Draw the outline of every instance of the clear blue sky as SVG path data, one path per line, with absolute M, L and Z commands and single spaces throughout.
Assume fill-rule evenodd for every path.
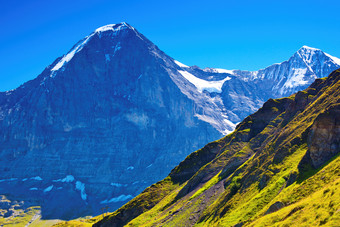
M 44 68 L 66 52 L 79 40 L 90 33 L 98 27 L 108 24 L 125 21 L 137 29 L 162 49 L 165 53 L 187 65 L 197 65 L 202 68 L 207 67 L 212 67 L 232 69 L 256 70 L 287 59 L 303 45 L 319 48 L 334 56 L 340 57 L 340 0 L 311 0 L 307 1 L 293 0 L 280 1 L 276 0 L 266 1 L 256 0 L 203 0 L 186 1 L 182 0 L 94 0 L 58 0 L 2 1 L 0 8 L 0 92 L 15 88 L 26 81 L 35 78 Z

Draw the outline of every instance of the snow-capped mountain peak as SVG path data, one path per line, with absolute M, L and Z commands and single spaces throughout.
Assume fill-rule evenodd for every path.
M 178 72 L 196 88 L 198 94 L 202 94 L 199 99 L 193 98 L 198 104 L 203 103 L 212 103 L 213 111 L 207 111 L 210 107 L 207 105 L 203 106 L 205 118 L 200 118 L 211 123 L 211 120 L 207 121 L 208 117 L 212 119 L 218 119 L 218 130 L 223 133 L 225 129 L 220 125 L 227 126 L 228 124 L 224 123 L 220 124 L 223 120 L 228 120 L 235 124 L 245 117 L 244 113 L 250 113 L 256 110 L 269 98 L 278 98 L 291 95 L 299 90 L 304 89 L 317 78 L 321 78 L 327 76 L 334 70 L 340 67 L 340 59 L 325 53 L 321 50 L 313 47 L 303 46 L 297 51 L 287 60 L 283 62 L 274 64 L 258 71 L 231 70 L 215 68 L 209 68 L 201 69 L 197 67 L 183 68 Z M 206 97 L 204 102 L 202 97 Z M 182 90 L 189 89 L 184 87 Z M 201 92 L 204 90 L 208 92 Z M 219 116 L 212 116 L 214 114 Z
M 55 77 L 57 73 L 59 70 L 63 71 L 66 64 L 72 60 L 74 56 L 84 48 L 93 38 L 97 36 L 100 39 L 105 36 L 106 37 L 108 36 L 112 38 L 121 35 L 121 33 L 125 31 L 125 34 L 131 32 L 133 32 L 135 36 L 139 38 L 140 40 L 144 40 L 141 34 L 134 28 L 125 22 L 122 22 L 122 23 L 106 25 L 98 28 L 93 32 L 92 33 L 81 40 L 65 55 L 52 67 L 50 77 Z M 118 47 L 114 47 L 115 51 L 120 49 L 119 45 L 118 43 Z M 110 55 L 106 55 L 106 59 L 108 60 Z
M 313 47 L 310 47 L 306 45 L 304 45 L 299 49 L 302 50 L 310 50 L 319 51 L 321 50 Z
M 304 46 L 300 48 L 297 52 L 304 61 L 308 64 L 313 64 L 313 60 L 312 58 L 316 56 L 321 57 L 319 56 L 324 56 L 324 55 L 329 58 L 333 61 L 333 63 L 340 65 L 340 59 L 336 57 L 330 55 L 326 53 L 319 49 L 311 47 L 304 45 Z
M 136 36 L 142 40 L 144 40 L 141 36 L 141 34 L 133 27 L 127 23 L 126 22 L 122 22 L 118 24 L 111 24 L 100 27 L 93 32 L 90 36 L 96 34 L 98 34 L 101 38 L 101 33 L 110 31 L 110 32 L 114 34 L 117 33 L 122 30 L 129 30 L 133 31 L 136 35 Z
M 278 93 L 278 97 L 286 96 L 297 91 L 305 88 L 317 78 L 321 78 L 327 75 L 340 66 L 335 57 L 333 57 L 319 49 L 311 47 L 305 45 L 300 48 L 289 60 L 276 65 L 271 66 L 263 70 L 262 75 L 276 75 L 276 84 L 273 88 L 273 93 Z
M 324 54 L 320 49 L 318 49 L 306 46 L 301 47 L 296 53 L 299 57 L 301 57 L 306 64 L 309 65 L 313 64 L 313 58 L 319 57 Z
M 123 23 L 115 24 L 110 24 L 100 27 L 95 30 L 95 33 L 97 33 L 109 31 L 116 31 L 123 28 L 127 28 L 127 25 L 124 21 Z

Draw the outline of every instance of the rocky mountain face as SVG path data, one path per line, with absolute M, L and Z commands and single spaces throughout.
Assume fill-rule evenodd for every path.
M 194 117 L 195 103 L 180 91 L 169 72 L 175 71 L 178 66 L 154 45 L 133 28 L 126 24 L 118 24 L 100 28 L 74 46 L 68 54 L 58 59 L 34 80 L 26 83 L 17 89 L 2 94 L 0 102 L 0 177 L 0 194 L 11 195 L 20 200 L 26 198 L 36 200 L 42 207 L 42 215 L 46 218 L 63 218 L 68 219 L 77 216 L 102 212 L 99 208 L 108 206 L 112 209 L 116 209 L 151 184 L 167 175 L 172 168 L 191 151 L 195 150 L 210 141 L 220 138 L 221 134 L 209 124 Z M 62 204 L 69 204 L 66 208 Z
M 171 169 L 193 151 L 233 131 L 236 126 L 243 118 L 257 110 L 270 97 L 279 97 L 290 94 L 309 85 L 314 79 L 325 76 L 332 70 L 340 66 L 340 60 L 313 48 L 303 47 L 287 61 L 256 72 L 249 72 L 237 70 L 207 69 L 186 66 L 168 56 L 134 28 L 125 23 L 101 27 L 80 41 L 65 55 L 57 59 L 35 79 L 26 83 L 14 90 L 0 93 L 0 192 L 12 200 L 25 201 L 41 206 L 43 217 L 68 219 L 78 216 L 101 213 L 101 207 L 109 206 L 111 210 L 115 210 L 153 183 L 165 177 Z
M 338 226 L 340 203 L 340 193 L 338 189 L 340 182 L 339 174 L 340 164 L 339 132 L 340 90 L 340 70 L 336 70 L 330 74 L 328 78 L 318 79 L 308 88 L 286 98 L 276 99 L 270 99 L 255 113 L 247 117 L 239 124 L 234 132 L 219 140 L 211 143 L 191 154 L 175 168 L 171 172 L 165 179 L 151 186 L 120 209 L 100 220 L 95 226 L 230 226 L 271 226 L 275 225 L 292 226 L 317 226 L 321 225 Z
M 309 149 L 309 154 L 312 161 L 314 167 L 320 167 L 324 162 L 328 160 L 340 151 L 340 105 L 339 103 L 332 106 L 327 109 L 324 113 L 319 115 L 312 126 L 308 141 Z

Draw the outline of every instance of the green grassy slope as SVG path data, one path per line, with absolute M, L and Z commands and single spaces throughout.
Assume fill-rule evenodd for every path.
M 45 220 L 41 219 L 41 208 L 38 206 L 34 206 L 26 208 L 22 208 L 20 207 L 15 209 L 15 214 L 9 217 L 3 218 L 5 217 L 0 217 L 0 226 L 3 227 L 20 227 L 24 226 L 37 227 L 45 227 L 50 226 L 63 221 L 57 219 L 53 220 Z M 1 213 L 1 208 L 0 211 Z
M 233 133 L 220 140 L 209 144 L 202 149 L 191 154 L 172 171 L 168 177 L 148 188 L 120 209 L 96 223 L 95 226 L 279 226 L 337 226 L 340 222 L 340 196 L 339 192 L 340 174 L 339 140 L 340 136 L 340 69 L 332 73 L 328 78 L 316 80 L 310 87 L 287 98 L 268 100 L 261 109 L 241 122 Z

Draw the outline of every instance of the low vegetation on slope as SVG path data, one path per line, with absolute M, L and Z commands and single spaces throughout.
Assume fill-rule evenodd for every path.
M 233 226 L 271 226 L 275 225 L 286 226 L 296 225 L 301 226 L 336 226 L 340 221 L 340 196 L 339 192 L 340 176 L 340 69 L 332 73 L 328 78 L 316 80 L 308 89 L 299 92 L 287 98 L 268 100 L 261 109 L 241 122 L 233 133 L 220 140 L 209 144 L 190 155 L 173 170 L 167 178 L 151 186 L 120 209 L 97 222 L 94 226 Z

